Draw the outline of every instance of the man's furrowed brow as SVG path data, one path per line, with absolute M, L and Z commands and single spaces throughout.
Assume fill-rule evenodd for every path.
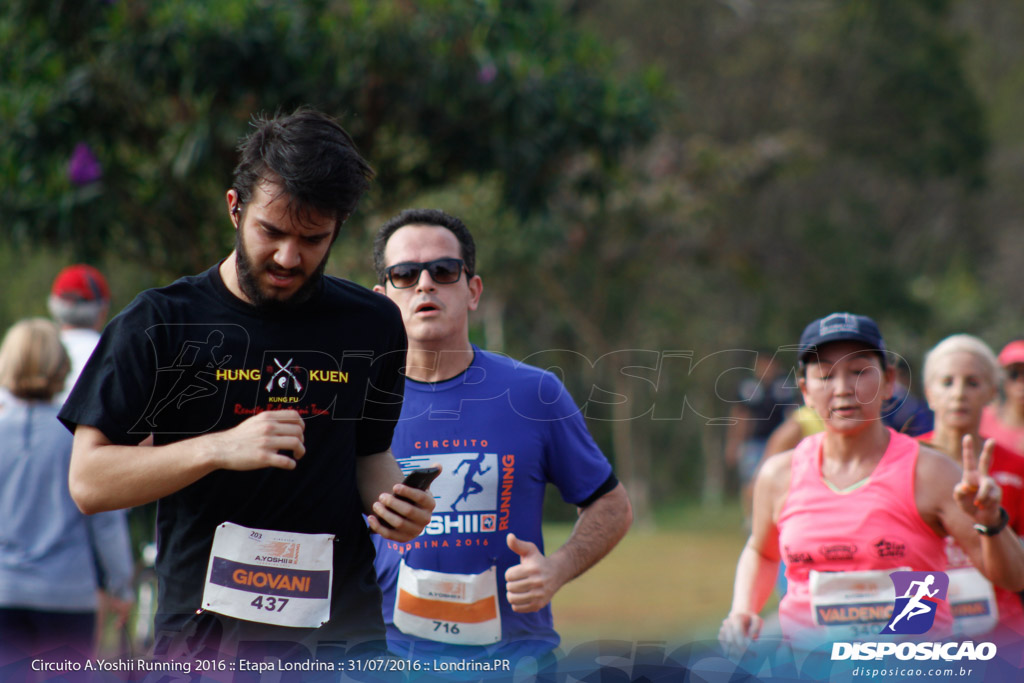
M 324 239 L 329 238 L 334 235 L 334 228 L 327 229 L 317 232 L 312 232 L 308 231 L 301 226 L 294 233 L 304 238 L 311 239 Z M 261 218 L 257 218 L 255 222 L 268 232 L 281 235 L 290 234 L 290 231 L 282 228 L 273 222 L 269 220 Z

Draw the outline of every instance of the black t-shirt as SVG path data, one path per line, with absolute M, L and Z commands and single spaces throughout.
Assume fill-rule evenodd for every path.
M 783 422 L 788 411 L 799 402 L 794 387 L 787 385 L 787 377 L 779 376 L 770 379 L 764 378 L 749 377 L 742 381 L 738 389 L 738 404 L 744 407 L 749 413 L 748 419 L 753 420 L 749 438 L 766 440 L 777 426 Z
M 316 633 L 331 637 L 376 634 L 380 627 L 380 597 L 372 566 L 373 554 L 357 488 L 355 458 L 387 450 L 401 407 L 406 340 L 400 312 L 388 299 L 344 280 L 326 276 L 313 298 L 285 312 L 267 312 L 250 306 L 228 292 L 216 266 L 199 275 L 183 278 L 164 288 L 145 291 L 109 324 L 59 417 L 72 431 L 77 424 L 93 425 L 115 444 L 136 444 L 152 432 L 156 446 L 231 428 L 260 411 L 292 408 L 304 415 L 306 453 L 292 472 L 274 468 L 245 472 L 218 470 L 158 502 L 158 572 L 160 583 L 158 629 L 176 631 L 199 606 L 215 527 L 226 520 L 248 527 L 336 535 L 331 622 Z

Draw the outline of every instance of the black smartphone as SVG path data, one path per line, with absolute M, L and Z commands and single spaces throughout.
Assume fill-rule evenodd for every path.
M 440 474 L 441 470 L 440 466 L 430 466 L 412 470 L 407 474 L 402 483 L 404 485 L 426 491 L 434 479 Z
M 427 490 L 434 479 L 440 474 L 441 470 L 440 466 L 431 466 L 412 470 L 403 479 L 401 484 L 422 490 Z M 391 529 L 392 525 L 382 518 L 378 516 L 378 520 L 382 526 Z M 412 502 L 401 496 L 395 496 L 407 502 Z

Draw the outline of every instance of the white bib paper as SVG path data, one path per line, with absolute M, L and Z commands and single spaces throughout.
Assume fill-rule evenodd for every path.
M 994 628 L 998 621 L 998 610 L 994 591 L 991 583 L 973 566 L 945 570 L 949 579 L 948 599 L 953 616 L 953 633 L 957 635 L 974 635 L 988 632 Z
M 840 641 L 870 639 L 876 637 L 887 624 L 891 616 L 895 600 L 895 590 L 889 575 L 895 571 L 904 571 L 910 568 L 892 568 L 894 569 L 836 572 L 819 572 L 811 570 L 809 576 L 811 606 L 814 623 L 825 632 L 830 639 Z
M 497 594 L 496 568 L 492 567 L 481 574 L 454 574 L 409 568 L 403 559 L 400 564 L 394 612 L 394 625 L 404 633 L 439 642 L 462 645 L 484 645 L 498 642 L 501 637 L 501 625 Z
M 225 521 L 217 528 L 210 557 L 202 602 L 203 609 L 239 619 L 289 627 L 317 628 L 330 619 L 330 602 L 333 574 L 333 534 L 308 534 L 248 528 Z

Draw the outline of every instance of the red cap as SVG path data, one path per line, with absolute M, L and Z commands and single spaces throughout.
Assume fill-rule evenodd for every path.
M 84 302 L 95 301 L 110 301 L 110 293 L 106 280 L 96 268 L 83 264 L 77 264 L 63 268 L 52 283 L 51 295 L 62 299 Z
M 998 355 L 998 359 L 1001 365 L 1005 367 L 1011 365 L 1024 363 L 1024 340 L 1015 340 L 1006 345 Z

